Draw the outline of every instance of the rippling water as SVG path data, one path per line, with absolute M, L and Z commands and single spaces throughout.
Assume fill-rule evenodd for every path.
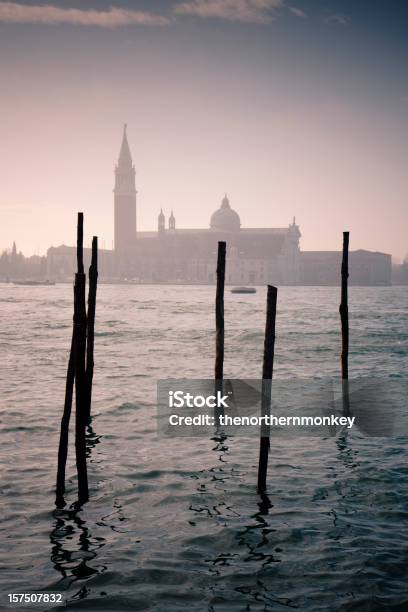
M 66 284 L 53 287 L 19 287 L 0 285 L 1 419 L 0 609 L 7 608 L 7 592 L 63 592 L 69 610 L 246 611 L 296 609 L 307 610 L 408 610 L 407 568 L 408 488 L 407 438 L 363 438 L 357 430 L 334 439 L 272 440 L 268 478 L 271 507 L 262 504 L 255 492 L 258 446 L 254 439 L 156 439 L 155 410 L 156 379 L 167 377 L 211 378 L 213 371 L 213 287 L 101 286 L 98 291 L 93 420 L 88 436 L 90 500 L 79 512 L 69 506 L 75 499 L 75 470 L 70 449 L 68 496 L 70 504 L 63 510 L 54 510 L 54 487 L 57 448 L 72 320 L 72 288 Z M 339 376 L 339 345 L 338 288 L 280 288 L 274 375 L 281 377 Z M 350 288 L 351 334 L 350 372 L 354 376 L 406 377 L 408 366 L 408 288 Z M 226 344 L 225 377 L 257 378 L 261 376 L 264 320 L 265 290 L 253 295 L 226 295 Z

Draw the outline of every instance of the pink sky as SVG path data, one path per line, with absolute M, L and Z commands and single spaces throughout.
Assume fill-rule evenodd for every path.
M 0 125 L 2 182 L 0 192 L 0 249 L 10 247 L 14 239 L 25 254 L 44 253 L 48 246 L 74 243 L 76 211 L 85 212 L 87 237 L 98 233 L 102 245 L 110 249 L 113 237 L 113 171 L 119 150 L 123 123 L 127 121 L 129 140 L 136 168 L 139 229 L 155 229 L 161 206 L 167 216 L 173 208 L 178 227 L 208 227 L 210 216 L 226 191 L 244 226 L 286 226 L 295 214 L 302 232 L 301 249 L 340 249 L 343 229 L 351 230 L 351 247 L 385 251 L 400 259 L 407 254 L 407 135 L 405 102 L 385 82 L 377 97 L 375 77 L 361 82 L 337 49 L 335 58 L 325 58 L 305 37 L 303 58 L 298 49 L 299 40 L 279 31 L 273 41 L 256 25 L 203 27 L 202 21 L 182 26 L 142 25 L 137 31 L 83 28 L 78 33 L 75 28 L 31 25 L 12 31 L 21 26 L 2 24 L 3 31 L 10 35 L 0 62 L 2 116 L 8 119 Z M 297 29 L 308 20 L 292 17 Z

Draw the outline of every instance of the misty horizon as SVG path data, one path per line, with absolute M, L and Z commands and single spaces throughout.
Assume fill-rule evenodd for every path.
M 86 214 L 85 243 L 90 244 L 92 234 L 98 234 L 101 248 L 112 248 L 114 168 L 118 158 L 123 122 L 128 124 L 129 140 L 136 172 L 138 230 L 155 230 L 161 207 L 167 218 L 173 209 L 179 228 L 208 228 L 209 218 L 227 191 L 232 207 L 240 213 L 242 227 L 287 227 L 295 215 L 302 232 L 301 250 L 340 250 L 343 229 L 351 232 L 350 248 L 385 252 L 400 260 L 407 255 L 406 179 L 408 90 L 406 75 L 407 44 L 403 33 L 407 7 L 397 1 L 390 12 L 385 2 L 357 4 L 349 1 L 292 3 L 275 0 L 263 3 L 241 0 L 234 11 L 226 0 L 194 2 L 158 1 L 153 12 L 149 3 L 121 1 L 112 8 L 103 0 L 96 10 L 89 1 L 70 7 L 64 2 L 49 2 L 46 6 L 16 2 L 0 2 L 0 72 L 3 84 L 1 106 L 6 120 L 1 129 L 0 162 L 2 169 L 0 249 L 10 248 L 14 240 L 23 254 L 45 253 L 49 246 L 74 245 L 77 210 Z

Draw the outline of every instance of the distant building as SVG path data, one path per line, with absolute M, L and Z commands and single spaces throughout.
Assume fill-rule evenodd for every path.
M 136 198 L 135 175 L 135 168 L 133 164 L 127 137 L 125 124 L 118 162 L 115 168 L 114 207 L 114 244 L 115 252 L 122 257 L 126 257 L 132 250 L 136 239 Z
M 76 254 L 76 247 L 61 245 L 57 247 L 50 247 L 47 251 L 46 264 L 46 277 L 51 280 L 72 281 L 76 268 L 77 263 Z M 116 270 L 115 254 L 113 250 L 98 249 L 98 268 L 101 279 L 108 278 L 115 278 Z M 85 270 L 88 270 L 91 259 L 91 248 L 84 248 L 84 264 Z
M 408 285 L 408 258 L 401 264 L 393 264 L 392 269 L 392 285 Z
M 259 283 L 298 284 L 300 280 L 300 253 L 299 244 L 300 232 L 295 220 L 285 228 L 242 228 L 239 215 L 231 206 L 226 194 L 219 208 L 212 214 L 208 229 L 177 229 L 175 216 L 172 210 L 167 225 L 163 210 L 159 212 L 156 232 L 136 231 L 136 200 L 135 171 L 128 143 L 125 125 L 118 163 L 115 169 L 114 207 L 116 272 L 119 277 L 135 278 L 147 282 L 196 282 L 203 283 L 214 282 L 217 241 L 226 240 L 228 249 L 226 281 L 232 283 Z
M 242 228 L 239 215 L 231 206 L 228 196 L 224 196 L 220 206 L 211 216 L 208 229 L 177 229 L 176 218 L 172 210 L 167 223 L 163 210 L 158 214 L 156 231 L 137 231 L 135 170 L 127 137 L 125 124 L 118 162 L 115 168 L 114 203 L 114 251 L 100 251 L 100 275 L 105 278 L 134 280 L 141 282 L 168 282 L 215 283 L 217 244 L 221 239 L 227 242 L 226 282 L 232 284 L 262 284 L 291 285 L 308 284 L 339 285 L 341 252 L 301 252 L 299 247 L 300 231 L 295 219 L 285 228 Z M 391 283 L 391 257 L 387 254 L 364 251 L 350 252 L 350 280 L 352 284 L 373 285 L 386 285 Z M 50 278 L 71 278 L 75 268 L 75 248 L 62 246 L 49 249 L 47 255 L 47 273 Z M 85 254 L 86 262 L 91 256 L 87 250 Z
M 349 252 L 349 285 L 386 286 L 391 284 L 391 255 L 378 252 L 372 252 L 364 250 L 358 250 Z M 340 281 L 340 273 L 342 257 L 342 251 L 303 251 L 301 254 L 301 281 L 303 285 L 338 285 Z
M 6 250 L 1 253 L 0 258 L 0 280 L 11 281 L 16 280 L 33 279 L 42 280 L 45 278 L 46 270 L 46 258 L 36 255 L 26 258 L 22 253 L 17 251 L 16 243 L 14 241 L 11 250 Z

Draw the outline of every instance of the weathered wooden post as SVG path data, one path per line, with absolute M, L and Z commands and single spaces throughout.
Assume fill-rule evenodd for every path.
M 265 416 L 270 414 L 272 383 L 274 359 L 275 334 L 276 318 L 277 292 L 277 288 L 268 284 L 266 318 L 264 346 L 262 381 L 261 416 Z M 259 494 L 263 495 L 266 491 L 266 482 L 269 450 L 270 446 L 270 427 L 263 424 L 261 427 L 260 450 L 259 458 L 257 490 Z
M 341 271 L 341 301 L 339 311 L 341 320 L 342 342 L 341 363 L 342 377 L 343 381 L 348 379 L 348 363 L 349 341 L 349 324 L 348 301 L 348 279 L 349 275 L 348 266 L 349 242 L 349 232 L 343 232 L 343 249 Z
M 86 377 L 87 399 L 87 407 L 86 420 L 89 424 L 91 412 L 92 388 L 94 365 L 94 335 L 95 321 L 96 299 L 98 272 L 98 238 L 94 235 L 92 242 L 92 249 L 91 264 L 89 270 L 88 308 L 87 317 L 87 335 L 86 358 Z
M 226 252 L 226 242 L 218 241 L 217 274 L 216 301 L 216 346 L 215 369 L 215 380 L 223 380 L 224 352 L 224 298 L 225 276 Z
M 72 408 L 72 402 L 76 368 L 75 361 L 75 345 L 77 337 L 76 331 L 75 318 L 76 290 L 76 281 L 74 287 L 74 308 L 73 329 L 66 381 L 65 396 L 63 415 L 61 421 L 61 426 L 58 459 L 56 491 L 56 505 L 60 507 L 64 504 L 65 484 L 66 464 L 68 452 L 69 430 L 69 426 Z M 83 213 L 78 213 L 77 228 L 77 269 L 78 273 L 82 270 L 83 274 L 83 256 L 82 252 L 83 246 Z
M 86 458 L 86 435 L 87 413 L 87 393 L 85 369 L 87 320 L 86 311 L 85 288 L 86 279 L 84 271 L 83 256 L 83 213 L 78 213 L 77 256 L 77 272 L 75 276 L 74 299 L 74 359 L 76 412 L 75 431 L 76 435 L 75 439 L 76 459 L 78 482 L 78 498 L 79 504 L 87 501 L 89 497 Z
M 65 482 L 66 464 L 68 452 L 69 426 L 72 407 L 73 391 L 75 374 L 74 367 L 74 334 L 71 341 L 71 347 L 67 371 L 64 406 L 63 415 L 61 421 L 60 439 L 59 443 L 58 460 L 56 491 L 56 504 L 58 508 L 64 506 Z
M 61 508 L 64 504 L 66 464 L 68 451 L 69 423 L 72 409 L 73 391 L 75 383 L 75 400 L 76 404 L 75 435 L 76 462 L 78 478 L 78 498 L 79 504 L 87 501 L 89 497 L 86 458 L 86 426 L 90 419 L 90 415 L 94 364 L 94 332 L 98 270 L 97 259 L 97 237 L 93 237 L 92 246 L 92 256 L 89 272 L 88 317 L 86 310 L 85 294 L 86 282 L 83 257 L 83 213 L 78 213 L 77 232 L 77 271 L 75 275 L 73 331 L 66 383 L 64 409 L 61 421 L 56 490 L 56 505 Z
M 216 344 L 215 367 L 214 373 L 215 375 L 215 393 L 223 393 L 224 348 L 224 297 L 225 277 L 226 255 L 226 242 L 220 241 L 218 244 L 217 267 L 216 273 L 217 275 L 216 298 Z M 218 406 L 214 411 L 215 422 L 220 425 L 220 416 L 224 414 L 224 409 Z
M 348 267 L 349 245 L 349 232 L 343 232 L 343 247 L 341 271 L 341 300 L 339 310 L 341 322 L 342 344 L 341 361 L 342 383 L 343 413 L 348 416 L 350 410 L 348 373 L 349 336 L 349 323 L 348 300 L 348 283 L 349 271 Z

